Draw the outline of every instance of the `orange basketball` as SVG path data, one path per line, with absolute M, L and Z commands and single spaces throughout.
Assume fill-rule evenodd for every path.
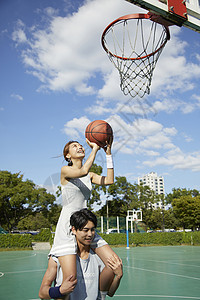
M 85 136 L 90 142 L 94 142 L 102 148 L 106 146 L 106 142 L 109 141 L 110 137 L 114 136 L 113 135 L 113 132 L 111 127 L 106 121 L 100 120 L 95 120 L 88 125 L 85 131 Z

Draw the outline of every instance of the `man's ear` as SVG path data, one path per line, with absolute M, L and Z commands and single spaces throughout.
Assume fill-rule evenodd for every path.
M 74 226 L 72 226 L 71 230 L 74 235 L 76 235 L 76 230 Z

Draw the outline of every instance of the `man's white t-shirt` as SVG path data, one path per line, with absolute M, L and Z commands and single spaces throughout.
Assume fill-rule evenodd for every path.
M 76 254 L 77 274 L 77 284 L 74 290 L 70 295 L 70 300 L 92 300 L 101 299 L 100 293 L 99 290 L 99 276 L 104 267 L 104 264 L 97 254 L 95 254 L 91 249 L 89 255 L 87 259 L 82 259 L 77 255 Z M 62 281 L 62 271 L 59 263 L 57 260 L 57 273 L 56 286 L 57 286 L 61 285 Z

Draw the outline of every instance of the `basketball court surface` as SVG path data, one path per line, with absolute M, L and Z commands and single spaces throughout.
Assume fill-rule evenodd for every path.
M 184 246 L 165 246 L 161 247 L 139 247 L 127 249 L 125 247 L 121 248 L 114 248 L 114 251 L 122 258 L 124 267 L 124 275 L 120 286 L 113 299 L 130 299 L 147 300 L 154 299 L 158 300 L 177 299 L 200 299 L 200 247 Z M 23 300 L 38 299 L 38 293 L 42 278 L 47 266 L 47 255 L 48 251 L 45 250 L 41 251 L 20 251 L 0 252 L 0 299 L 13 300 Z

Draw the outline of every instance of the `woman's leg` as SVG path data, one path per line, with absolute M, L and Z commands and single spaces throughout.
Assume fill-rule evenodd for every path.
M 105 265 L 105 267 L 101 273 L 100 278 L 100 292 L 105 292 L 101 294 L 102 299 L 105 299 L 105 297 L 107 293 L 108 292 L 115 275 L 114 274 L 113 270 L 107 265 L 107 259 L 113 256 L 117 256 L 117 255 L 111 248 L 108 244 L 94 249 L 95 253 L 99 256 L 104 263 Z
M 106 265 L 100 275 L 99 285 L 100 291 L 108 291 L 112 282 L 114 278 L 114 275 L 113 271 L 108 267 Z
M 63 275 L 63 282 L 71 275 L 73 276 L 72 279 L 73 280 L 77 279 L 76 278 L 77 273 L 76 266 L 76 254 L 71 254 L 73 255 L 67 255 L 58 257 L 59 263 L 60 263 Z M 69 299 L 69 295 L 66 295 L 64 299 L 66 300 Z
M 94 249 L 95 253 L 99 256 L 106 266 L 107 266 L 107 259 L 113 256 L 118 256 L 112 249 L 108 244 L 105 245 Z

